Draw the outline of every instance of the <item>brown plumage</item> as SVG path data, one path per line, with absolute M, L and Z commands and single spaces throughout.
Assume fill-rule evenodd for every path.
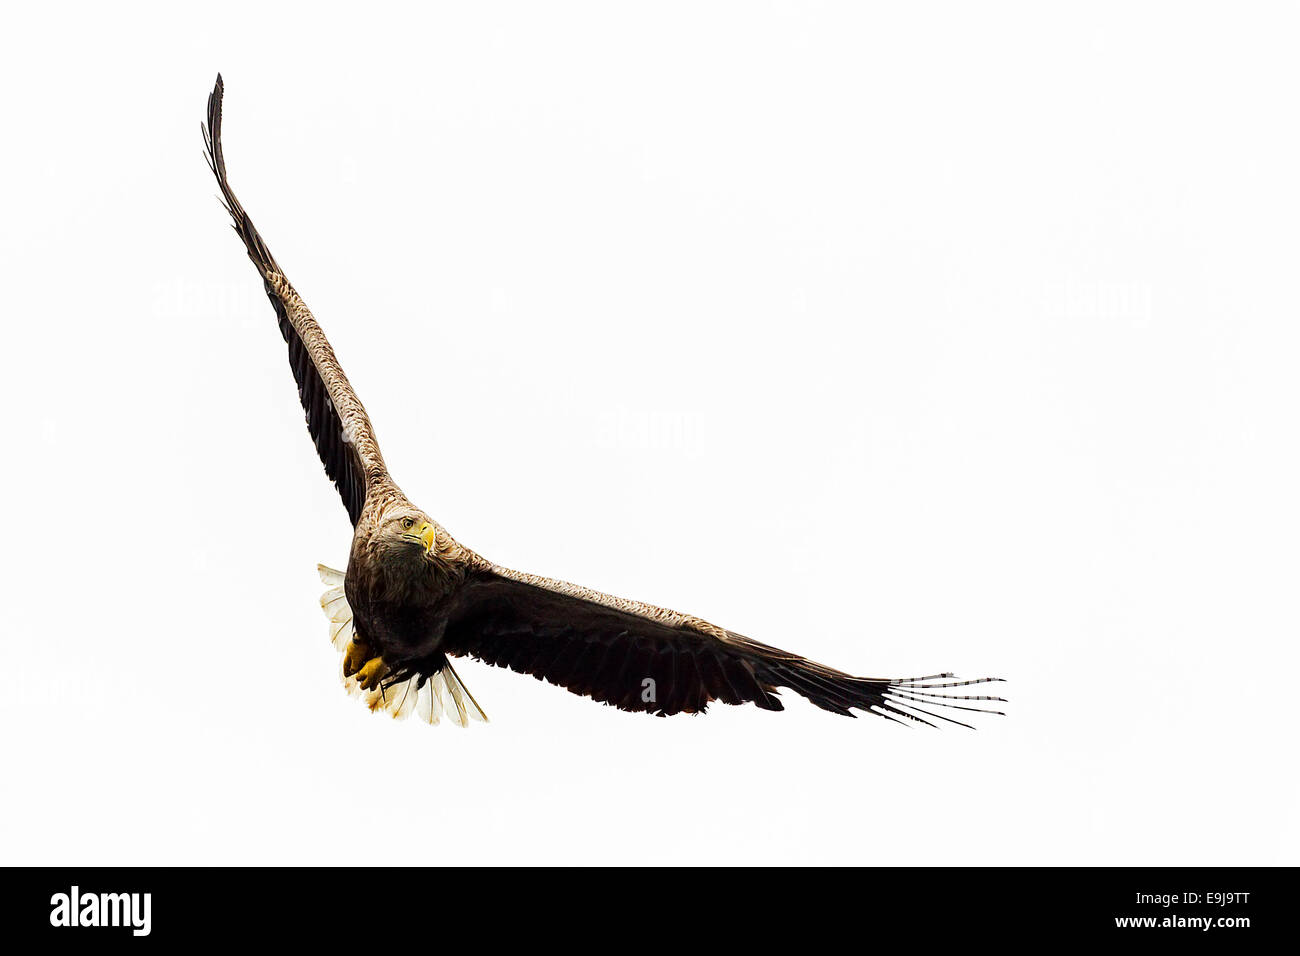
M 954 681 L 951 674 L 905 679 L 858 678 L 763 644 L 685 614 L 498 566 L 458 543 L 441 526 L 406 498 L 389 474 L 364 407 L 354 393 L 319 325 L 278 265 L 229 185 L 221 144 L 222 79 L 219 75 L 209 101 L 204 135 L 208 159 L 236 231 L 261 276 L 285 341 L 312 439 L 355 527 L 346 575 L 321 567 L 322 580 L 334 586 L 322 599 L 336 644 L 343 652 L 344 682 L 372 706 L 402 716 L 415 711 L 435 723 L 444 705 L 458 723 L 484 715 L 453 670 L 448 657 L 469 657 L 531 675 L 621 709 L 665 715 L 703 712 L 712 701 L 782 710 L 777 688 L 789 688 L 823 709 L 851 717 L 855 709 L 894 719 L 957 721 L 929 708 L 998 713 L 970 703 L 1002 698 L 951 694 L 948 689 L 994 680 Z

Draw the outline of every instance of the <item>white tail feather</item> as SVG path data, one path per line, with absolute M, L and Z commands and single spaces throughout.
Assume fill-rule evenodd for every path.
M 441 712 L 441 703 L 433 692 L 430 681 L 426 681 L 424 685 L 420 688 L 417 700 L 417 714 L 421 720 L 432 725 L 436 725 L 440 722 Z
M 354 632 L 353 621 L 349 618 L 346 622 L 331 622 L 330 627 L 331 641 L 336 650 L 342 652 L 346 650 Z
M 486 722 L 488 718 L 448 662 L 442 670 L 420 683 L 421 677 L 417 675 L 399 684 L 385 688 L 363 689 L 355 676 L 342 678 L 348 694 L 361 697 L 372 711 L 385 711 L 396 719 L 404 719 L 414 713 L 429 724 L 438 725 L 444 713 L 451 717 L 451 722 L 463 727 L 472 719 Z M 355 632 L 352 611 L 346 597 L 344 586 L 344 573 L 318 564 L 318 572 L 323 583 L 331 588 L 321 596 L 321 606 L 330 622 L 330 637 L 335 649 L 345 652 Z
M 449 659 L 440 673 L 453 698 L 460 714 L 462 727 L 467 726 L 466 715 L 478 721 L 488 722 L 488 718 L 472 695 L 461 681 L 451 664 Z
M 347 600 L 344 587 L 340 585 L 325 592 L 321 598 L 321 605 L 327 616 L 331 622 L 342 623 L 352 619 L 352 612 Z
M 344 573 L 328 567 L 322 564 L 318 564 L 317 568 L 321 581 L 328 586 L 338 586 L 343 584 L 345 576 Z
M 387 695 L 392 697 L 392 703 L 388 708 L 394 719 L 404 719 L 415 711 L 418 695 L 417 678 L 413 678 L 399 685 L 388 690 Z
M 451 707 L 448 708 L 448 714 L 456 724 L 462 727 L 468 727 L 468 716 L 463 695 L 461 694 L 456 682 L 448 675 L 443 677 L 443 682 L 454 707 L 454 715 Z
M 426 683 L 429 690 L 434 724 L 438 723 L 442 717 L 448 713 L 443 675 L 439 673 L 432 676 Z

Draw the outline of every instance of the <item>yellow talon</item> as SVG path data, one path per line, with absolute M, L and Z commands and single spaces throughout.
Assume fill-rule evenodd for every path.
M 343 668 L 344 678 L 350 677 L 357 673 L 373 656 L 369 646 L 363 642 L 352 640 L 348 644 L 345 654 Z
M 360 686 L 364 689 L 368 690 L 375 689 L 386 672 L 386 665 L 381 657 L 376 657 L 371 659 L 362 666 L 357 675 Z

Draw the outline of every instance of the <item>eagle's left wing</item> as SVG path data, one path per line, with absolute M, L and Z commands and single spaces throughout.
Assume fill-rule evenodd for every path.
M 893 680 L 856 677 L 717 627 L 690 615 L 603 594 L 576 585 L 493 567 L 472 572 L 456 594 L 440 650 L 529 674 L 621 709 L 665 715 L 703 712 L 710 702 L 753 703 L 762 709 L 782 710 L 776 688 L 789 688 L 823 709 L 851 717 L 855 710 L 930 724 L 929 718 L 961 723 L 925 708 L 938 707 L 998 713 L 969 705 L 969 701 L 1001 701 L 1001 697 L 950 695 L 946 689 L 994 680 L 949 681 L 951 674 Z

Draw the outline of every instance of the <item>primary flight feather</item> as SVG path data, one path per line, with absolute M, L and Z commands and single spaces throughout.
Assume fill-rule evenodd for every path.
M 230 187 L 221 144 L 223 82 L 219 75 L 209 101 L 204 136 L 208 159 L 236 231 L 261 277 L 286 343 L 310 435 L 355 527 L 346 574 L 319 566 L 322 581 L 330 587 L 320 601 L 331 623 L 331 636 L 343 655 L 344 684 L 374 708 L 402 718 L 414 712 L 434 724 L 445 713 L 460 726 L 486 715 L 452 668 L 450 657 L 467 657 L 535 676 L 623 710 L 664 715 L 704 712 L 709 702 L 752 703 L 765 710 L 782 710 L 777 688 L 790 688 L 820 708 L 850 717 L 856 710 L 929 724 L 928 717 L 962 724 L 929 708 L 998 713 L 972 704 L 1001 697 L 950 694 L 951 688 L 991 682 L 993 677 L 957 682 L 950 673 L 903 679 L 859 678 L 728 631 L 693 616 L 496 565 L 461 544 L 405 496 L 389 474 L 368 417 L 317 321 L 281 270 Z

